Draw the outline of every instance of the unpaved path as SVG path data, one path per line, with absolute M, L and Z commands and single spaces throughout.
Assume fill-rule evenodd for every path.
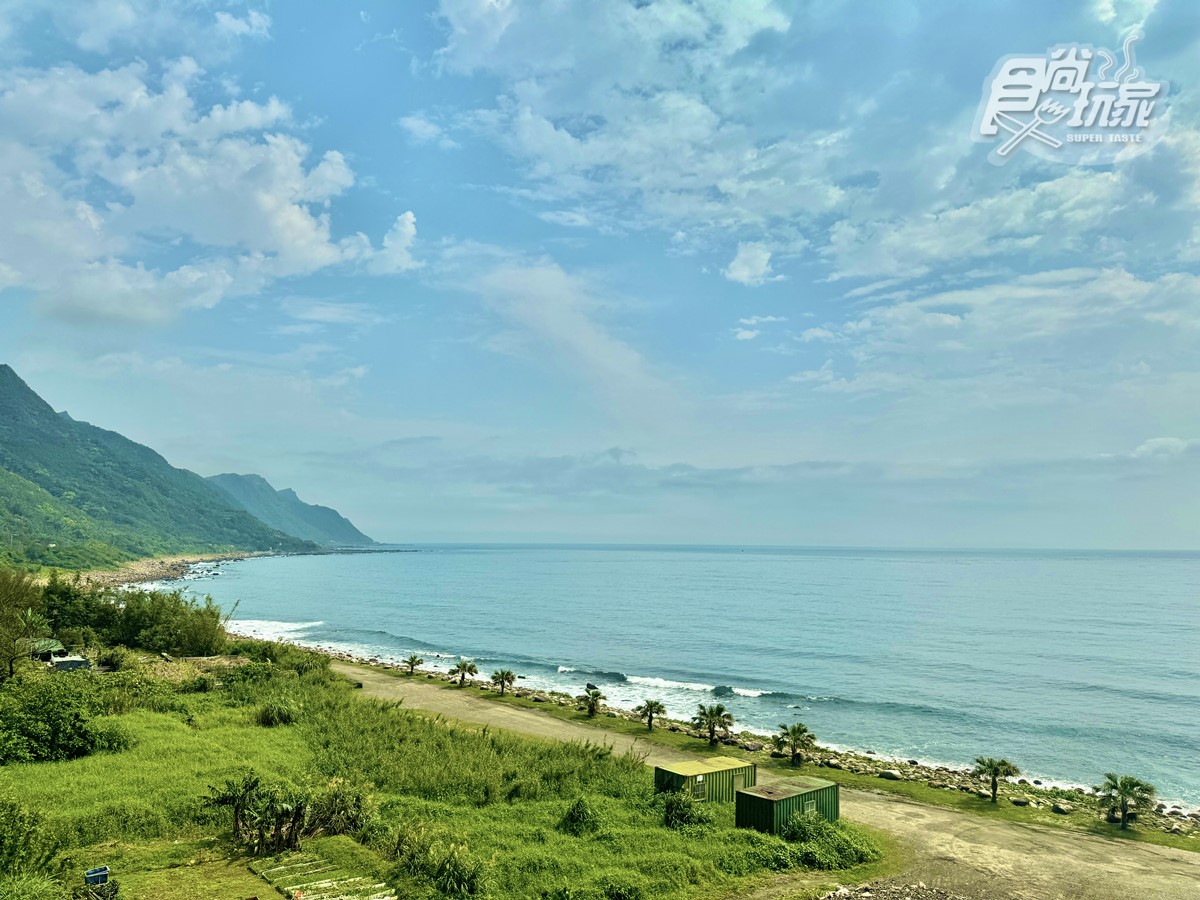
M 1118 841 L 1071 831 L 983 819 L 957 810 L 915 803 L 892 795 L 842 789 L 840 806 L 845 817 L 892 833 L 912 849 L 913 861 L 904 878 L 990 900 L 1171 900 L 1200 897 L 1200 854 L 1146 844 Z M 633 750 L 647 754 L 648 765 L 694 758 L 689 754 L 622 734 L 563 720 L 531 710 L 491 702 L 476 692 L 450 690 L 421 678 L 398 677 L 393 673 L 334 661 L 334 670 L 363 683 L 365 694 L 386 699 L 403 699 L 406 705 L 461 720 L 546 738 L 610 743 L 618 751 Z M 759 781 L 768 782 L 781 776 L 763 770 Z

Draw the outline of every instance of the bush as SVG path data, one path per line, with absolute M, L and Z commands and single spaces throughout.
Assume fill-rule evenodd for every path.
M 429 875 L 435 886 L 445 895 L 454 898 L 481 896 L 486 893 L 488 885 L 488 867 L 483 861 L 469 852 L 467 846 L 451 843 L 444 851 L 436 847 L 431 857 L 432 869 Z
M 712 812 L 696 802 L 692 796 L 683 792 L 673 792 L 665 795 L 663 820 L 666 827 L 674 829 L 697 828 L 704 828 L 712 823 Z
M 645 890 L 642 884 L 631 876 L 623 875 L 619 876 L 609 875 L 599 880 L 598 887 L 604 900 L 642 900 L 645 896 Z
M 134 744 L 128 732 L 121 723 L 111 718 L 98 718 L 90 721 L 87 725 L 87 731 L 93 752 L 117 752 L 129 749 Z
M 793 842 L 802 862 L 806 867 L 820 869 L 842 869 L 879 859 L 882 851 L 865 833 L 846 822 L 830 823 L 817 813 L 795 813 L 789 818 L 782 835 L 786 840 Z
M 96 664 L 101 667 L 116 672 L 135 671 L 141 667 L 138 655 L 123 647 L 109 647 L 100 651 L 96 657 Z
M 322 793 L 316 796 L 311 804 L 307 829 L 311 833 L 322 833 L 328 835 L 347 835 L 357 838 L 368 833 L 374 819 L 374 807 L 370 798 L 362 787 L 350 784 L 341 778 L 334 778 Z
M 602 818 L 595 806 L 586 796 L 579 796 L 568 808 L 559 823 L 559 829 L 564 832 L 576 836 L 597 831 L 603 824 Z
M 0 873 L 6 876 L 47 875 L 52 869 L 52 863 L 59 849 L 58 843 L 42 824 L 38 816 L 19 802 L 10 798 L 0 798 Z M 19 893 L 12 893 L 12 897 L 25 897 Z M 0 897 L 7 896 L 0 890 Z
M 301 713 L 299 706 L 289 698 L 273 698 L 258 709 L 255 718 L 258 724 L 264 727 L 274 727 L 294 724 L 300 719 Z

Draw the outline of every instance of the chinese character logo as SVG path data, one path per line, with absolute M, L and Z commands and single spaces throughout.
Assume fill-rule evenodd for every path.
M 1160 139 L 1166 128 L 1167 83 L 1147 80 L 1135 60 L 1133 44 L 1143 36 L 1135 31 L 1123 43 L 1123 64 L 1118 69 L 1115 55 L 1107 49 L 1078 44 L 1054 46 L 1041 57 L 1013 55 L 1002 58 L 985 82 L 972 136 L 977 141 L 994 144 L 988 160 L 999 166 L 1023 151 L 1052 161 L 1087 165 L 1103 165 L 1144 152 Z

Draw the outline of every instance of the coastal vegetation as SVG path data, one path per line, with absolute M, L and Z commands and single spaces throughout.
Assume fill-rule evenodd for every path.
M 1010 777 L 1014 777 L 1020 774 L 1019 768 L 1008 760 L 982 756 L 976 758 L 973 775 L 989 779 L 990 785 L 991 803 L 997 803 L 999 780 Z
M 646 699 L 643 703 L 634 708 L 633 712 L 641 719 L 646 720 L 648 731 L 653 731 L 655 716 L 665 715 L 667 711 L 665 705 L 661 701 L 654 699 Z
M 601 708 L 603 700 L 608 699 L 598 688 L 588 688 L 577 699 L 583 706 L 589 718 L 595 718 Z
M 460 688 L 464 686 L 468 677 L 475 677 L 478 673 L 478 668 L 474 662 L 467 660 L 459 660 L 450 672 L 458 679 Z
M 221 632 L 220 655 L 186 659 L 149 651 L 207 640 L 224 619 L 220 609 L 166 592 L 121 595 L 54 581 L 43 590 L 38 605 L 48 619 L 66 623 L 94 660 L 112 661 L 116 671 L 54 672 L 23 659 L 0 692 L 1 769 L 0 814 L 0 896 L 63 898 L 84 868 L 110 864 L 127 899 L 185 896 L 159 874 L 170 859 L 180 886 L 201 884 L 204 871 L 232 885 L 227 896 L 249 896 L 257 891 L 227 861 L 270 857 L 278 853 L 313 853 L 358 877 L 383 883 L 400 897 L 472 897 L 674 898 L 726 895 L 776 872 L 822 867 L 832 859 L 798 843 L 734 828 L 731 805 L 714 805 L 691 817 L 703 827 L 664 828 L 665 808 L 641 756 L 617 753 L 602 742 L 547 742 L 455 724 L 398 705 L 367 699 L 331 670 L 328 656 L 280 644 L 228 638 Z M 14 866 L 6 849 L 18 846 L 22 859 L 42 859 L 46 865 Z
M 425 663 L 425 660 L 418 655 L 412 654 L 404 661 L 404 665 L 408 667 L 408 675 L 413 676 L 417 668 Z
M 718 744 L 717 731 L 727 734 L 734 723 L 734 716 L 728 712 L 723 704 L 715 704 L 711 705 L 699 704 L 697 713 L 692 720 L 693 726 L 699 730 L 707 732 L 709 746 L 714 747 Z
M 1132 776 L 1106 772 L 1104 782 L 1097 790 L 1102 802 L 1108 804 L 1110 813 L 1116 813 L 1122 830 L 1127 829 L 1131 818 L 1136 815 L 1135 810 L 1149 810 L 1152 806 L 1157 792 L 1151 784 Z
M 792 766 L 798 766 L 803 762 L 804 754 L 815 747 L 815 737 L 803 723 L 797 722 L 790 725 L 782 722 L 779 726 L 780 732 L 775 735 L 773 741 L 777 750 L 788 752 Z
M 499 687 L 501 697 L 505 694 L 506 689 L 514 684 L 516 677 L 512 671 L 507 669 L 502 669 L 494 672 L 491 677 L 491 681 Z

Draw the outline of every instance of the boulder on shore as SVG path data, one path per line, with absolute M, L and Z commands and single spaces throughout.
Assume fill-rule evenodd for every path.
M 899 770 L 893 769 L 887 769 L 878 773 L 879 777 L 886 780 L 893 780 L 897 781 L 904 780 L 904 776 Z

